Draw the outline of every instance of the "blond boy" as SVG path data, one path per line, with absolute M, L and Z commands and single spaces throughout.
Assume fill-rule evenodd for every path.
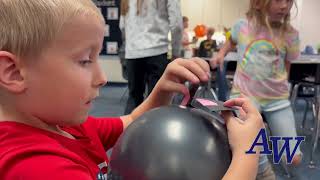
M 149 97 L 129 115 L 115 118 L 102 118 L 88 117 L 88 112 L 93 100 L 99 95 L 98 91 L 106 82 L 106 78 L 99 66 L 98 59 L 104 35 L 104 21 L 102 16 L 90 0 L 0 0 L 0 148 L 0 179 L 95 179 L 106 174 L 108 159 L 104 152 L 113 146 L 119 136 L 128 125 L 143 113 L 155 107 L 169 104 L 174 92 L 189 93 L 183 83 L 187 81 L 197 83 L 208 80 L 207 74 L 209 68 L 205 61 L 194 59 L 188 61 L 177 59 L 171 63 Z M 244 150 L 252 141 L 261 126 L 261 118 L 255 109 L 244 99 L 237 99 L 228 102 L 228 105 L 242 106 L 246 113 L 245 118 L 249 120 L 243 125 L 237 125 L 237 121 L 233 121 L 231 115 L 226 118 L 230 132 L 229 137 L 236 161 L 233 161 L 225 179 L 233 179 L 236 172 L 244 177 L 254 177 L 257 156 L 245 157 Z M 239 167 L 245 164 L 255 168 L 244 174 Z M 234 141 L 242 141 L 241 145 L 235 145 Z M 236 134 L 242 134 L 241 140 Z

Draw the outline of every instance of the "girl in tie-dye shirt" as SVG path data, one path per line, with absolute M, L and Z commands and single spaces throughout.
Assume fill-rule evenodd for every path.
M 241 92 L 251 97 L 263 106 L 276 102 L 280 100 L 288 99 L 289 95 L 288 81 L 287 80 L 290 62 L 296 60 L 299 56 L 299 39 L 298 32 L 292 28 L 282 36 L 282 40 L 276 38 L 275 35 L 280 35 L 280 31 L 271 35 L 267 27 L 261 27 L 258 32 L 254 32 L 254 25 L 246 19 L 237 21 L 232 30 L 232 42 L 236 43 L 238 52 L 241 58 L 238 62 L 237 68 L 234 80 L 234 85 L 232 90 L 232 94 L 240 94 Z
M 279 136 L 293 137 L 297 136 L 293 112 L 288 99 L 289 95 L 288 77 L 288 73 L 290 69 L 290 62 L 298 59 L 299 55 L 299 33 L 289 24 L 290 16 L 290 10 L 295 3 L 294 0 L 250 0 L 250 8 L 245 19 L 238 20 L 233 27 L 231 31 L 231 39 L 226 42 L 224 46 L 212 60 L 211 63 L 214 67 L 219 64 L 222 67 L 225 55 L 236 45 L 240 59 L 238 61 L 231 94 L 231 98 L 243 94 L 249 97 L 257 106 L 265 116 L 265 118 L 270 128 L 272 135 Z M 299 147 L 293 161 L 294 164 L 299 164 L 301 159 Z M 295 145 L 293 142 L 289 147 L 292 151 Z

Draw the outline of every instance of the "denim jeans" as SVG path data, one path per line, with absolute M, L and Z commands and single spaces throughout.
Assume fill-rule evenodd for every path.
M 223 68 L 223 70 L 220 70 L 219 66 L 217 69 L 216 76 L 218 78 L 216 78 L 218 89 L 218 100 L 222 101 L 226 101 L 227 99 L 228 93 L 229 91 L 227 83 L 226 72 L 226 68 Z

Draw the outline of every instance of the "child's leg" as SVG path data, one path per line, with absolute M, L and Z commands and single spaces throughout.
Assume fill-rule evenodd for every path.
M 264 114 L 270 128 L 272 135 L 272 136 L 289 137 L 296 137 L 297 135 L 294 116 L 291 106 L 287 106 L 287 107 L 272 111 L 264 111 Z M 295 165 L 297 165 L 300 163 L 302 154 L 300 148 L 301 147 L 298 147 L 292 163 Z M 289 146 L 290 144 L 290 150 L 293 150 L 296 144 L 296 141 L 290 141 Z M 282 147 L 283 142 L 278 145 Z
M 145 71 L 146 73 L 145 64 L 145 60 L 143 59 L 130 59 L 126 61 L 128 62 L 127 63 L 128 81 L 129 95 L 127 103 L 124 114 L 128 114 L 132 112 L 135 108 L 143 102 L 144 98 L 143 93 L 144 95 L 145 87 Z
M 227 83 L 226 73 L 226 69 L 220 70 L 220 69 L 218 66 L 216 75 L 217 79 L 216 80 L 218 88 L 218 99 L 221 101 L 226 101 L 228 92 L 229 91 Z
M 147 89 L 148 87 L 148 95 L 150 94 L 158 81 L 161 77 L 165 70 L 169 62 L 167 58 L 167 53 L 163 54 L 146 58 L 145 64 L 146 62 L 146 69 L 143 71 L 146 71 Z

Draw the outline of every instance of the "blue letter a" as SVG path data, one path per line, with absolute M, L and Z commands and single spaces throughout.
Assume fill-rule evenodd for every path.
M 278 137 L 270 137 L 270 139 L 272 142 L 273 149 L 274 153 L 273 156 L 273 160 L 275 164 L 279 164 L 279 163 L 284 152 L 285 151 L 286 151 L 286 155 L 287 163 L 291 164 L 294 156 L 297 149 L 301 143 L 301 142 L 305 140 L 305 137 L 301 136 L 299 136 L 295 137 L 295 141 L 296 139 L 297 141 L 294 148 L 292 152 L 290 152 L 290 141 L 293 141 L 293 137 L 282 137 L 284 138 Z M 284 143 L 279 152 L 278 141 L 280 140 L 284 140 Z
M 256 151 L 253 151 L 254 147 L 257 146 L 261 146 L 263 147 L 263 151 L 259 152 L 262 154 L 268 154 L 268 155 L 272 154 L 272 151 L 269 150 L 268 142 L 267 138 L 266 131 L 265 129 L 261 129 L 254 142 L 249 151 L 246 151 L 246 154 L 256 154 Z M 262 142 L 260 143 L 258 143 L 259 138 L 260 139 L 260 135 L 262 139 Z

